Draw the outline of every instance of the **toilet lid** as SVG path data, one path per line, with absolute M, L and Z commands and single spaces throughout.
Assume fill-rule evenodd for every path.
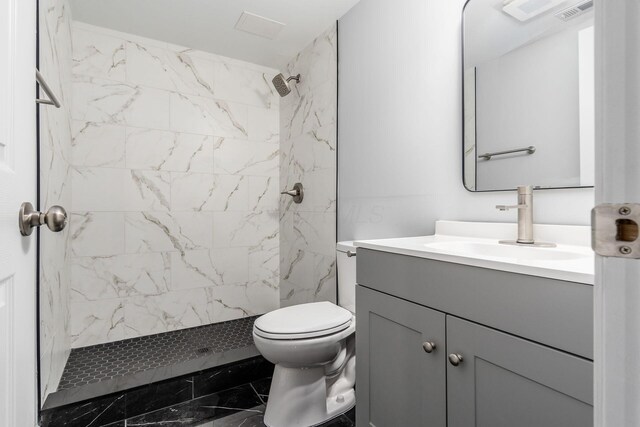
M 338 332 L 345 329 L 351 324 L 353 317 L 352 313 L 345 309 L 329 302 L 317 302 L 292 306 L 276 310 L 268 313 L 260 317 L 256 320 L 254 325 L 257 330 L 264 332 L 270 335 L 289 335 L 298 337 L 303 336 L 308 337 L 321 335 Z

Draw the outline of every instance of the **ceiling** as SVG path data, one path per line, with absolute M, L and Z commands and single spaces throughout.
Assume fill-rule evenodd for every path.
M 70 0 L 74 20 L 188 47 L 280 69 L 294 56 L 360 0 Z M 286 24 L 274 41 L 234 29 L 243 10 Z

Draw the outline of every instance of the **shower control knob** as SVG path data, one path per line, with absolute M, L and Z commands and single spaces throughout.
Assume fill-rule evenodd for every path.
M 448 359 L 452 366 L 459 366 L 463 361 L 463 356 L 459 354 L 455 353 L 453 353 L 448 356 Z
M 436 345 L 435 343 L 431 341 L 426 341 L 428 342 L 424 342 L 422 345 L 423 348 L 426 353 L 431 353 L 436 349 Z
M 46 224 L 49 229 L 54 232 L 62 231 L 66 227 L 68 218 L 66 210 L 60 206 L 53 206 L 45 213 L 40 212 L 35 210 L 32 204 L 28 202 L 23 202 L 19 212 L 19 227 L 21 235 L 26 236 L 30 235 L 33 231 L 34 228 Z
M 302 183 L 295 183 L 292 190 L 289 190 L 281 192 L 280 194 L 292 196 L 293 197 L 293 201 L 297 204 L 299 204 L 303 201 L 304 197 L 304 189 Z

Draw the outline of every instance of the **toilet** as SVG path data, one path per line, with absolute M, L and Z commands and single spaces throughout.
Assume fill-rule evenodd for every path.
M 254 323 L 253 336 L 256 347 L 264 357 L 275 365 L 264 421 L 268 427 L 308 427 L 317 425 L 343 414 L 355 405 L 355 303 L 356 249 L 352 242 L 339 242 L 337 246 L 338 290 L 338 305 L 328 302 L 317 302 L 297 305 L 279 309 L 259 317 Z

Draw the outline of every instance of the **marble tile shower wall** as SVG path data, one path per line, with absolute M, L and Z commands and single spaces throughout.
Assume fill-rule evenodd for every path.
M 75 22 L 73 32 L 72 184 L 71 253 L 71 336 L 73 348 L 190 327 L 264 313 L 279 306 L 279 98 L 269 83 L 277 70 Z
M 292 75 L 301 74 L 302 78 L 289 95 L 281 100 L 280 115 L 281 148 L 280 159 L 280 188 L 291 188 L 295 182 L 302 182 L 305 189 L 305 198 L 302 204 L 294 204 L 290 198 L 282 198 L 280 209 L 280 267 L 281 275 L 280 290 L 281 306 L 317 301 L 336 301 L 336 170 L 337 166 L 336 145 L 337 89 L 337 32 L 335 24 L 314 40 L 311 44 L 292 59 L 287 66 L 287 72 Z
M 71 204 L 70 176 L 71 136 L 70 106 L 72 89 L 71 58 L 72 54 L 71 33 L 71 19 L 69 5 L 66 0 L 40 0 L 40 48 L 39 67 L 55 94 L 59 97 L 62 105 L 60 109 L 44 105 L 40 107 L 40 181 L 41 187 L 40 206 L 45 209 L 53 205 L 61 205 L 68 208 Z M 41 395 L 43 399 L 51 392 L 56 390 L 70 351 L 69 326 L 69 268 L 68 261 L 70 241 L 69 228 L 59 233 L 44 232 L 40 234 L 40 373 L 42 384 Z

